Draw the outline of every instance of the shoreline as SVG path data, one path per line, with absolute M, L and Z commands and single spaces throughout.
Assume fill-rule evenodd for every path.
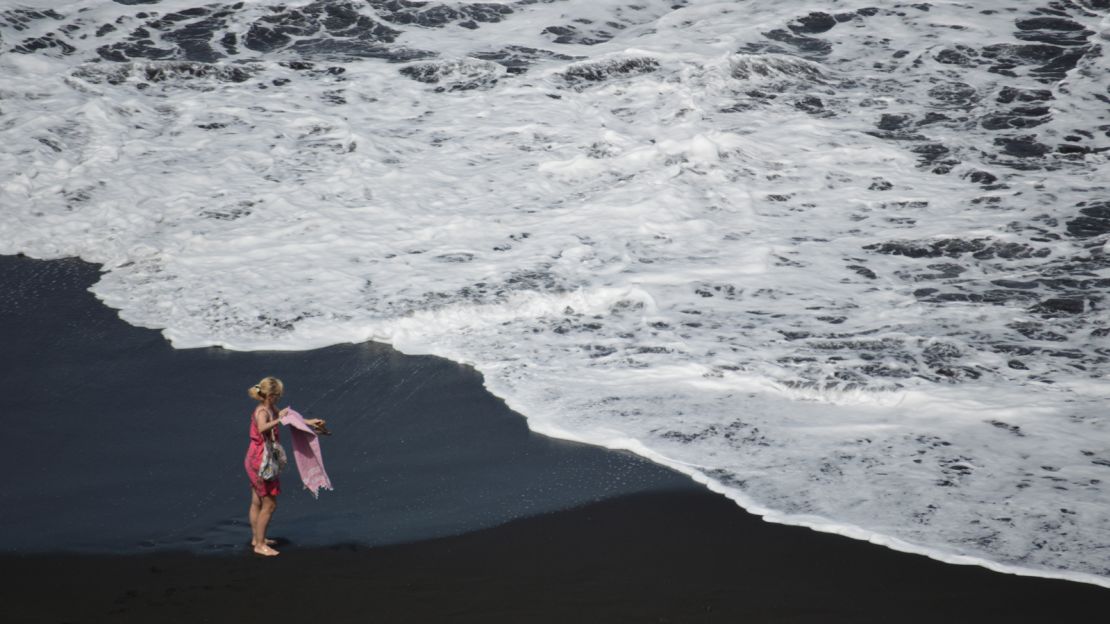
M 1043 570 L 1006 564 L 983 558 L 966 555 L 943 553 L 932 547 L 920 545 L 855 525 L 846 524 L 823 518 L 811 519 L 811 516 L 797 517 L 768 508 L 747 499 L 743 493 L 734 491 L 715 482 L 694 471 L 687 471 L 683 466 L 674 464 L 650 451 L 621 447 L 607 447 L 602 447 L 614 452 L 626 452 L 645 459 L 655 464 L 684 475 L 707 491 L 730 501 L 743 511 L 759 518 L 766 523 L 782 526 L 802 528 L 823 534 L 836 536 L 885 548 L 898 553 L 921 556 L 946 565 L 979 567 L 999 574 L 1070 582 L 1110 589 L 1110 578 L 1081 572 Z M 589 445 L 590 443 L 571 437 L 562 437 L 554 433 L 540 433 L 553 438 Z

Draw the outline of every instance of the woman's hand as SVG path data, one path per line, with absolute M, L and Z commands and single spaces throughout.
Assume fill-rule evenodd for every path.
M 331 435 L 331 432 L 326 428 L 324 419 L 309 419 L 305 421 L 308 425 L 312 427 L 315 432 L 320 435 Z
M 279 412 L 279 417 L 284 417 L 287 415 L 289 408 L 288 407 L 281 409 Z

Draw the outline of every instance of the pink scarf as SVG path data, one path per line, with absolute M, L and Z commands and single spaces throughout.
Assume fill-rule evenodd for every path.
M 320 447 L 317 435 L 305 421 L 303 416 L 290 407 L 281 419 L 282 423 L 290 427 L 294 456 L 301 479 L 305 487 L 314 497 L 318 497 L 318 492 L 321 488 L 329 490 L 334 489 L 324 468 Z

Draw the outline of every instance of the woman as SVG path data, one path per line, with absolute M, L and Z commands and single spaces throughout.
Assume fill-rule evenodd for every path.
M 277 402 L 283 394 L 283 384 L 278 378 L 266 377 L 248 390 L 248 394 L 259 403 L 253 413 L 250 426 L 250 441 L 245 460 L 245 467 L 252 486 L 252 497 L 249 515 L 252 532 L 252 548 L 257 555 L 275 556 L 280 553 L 272 547 L 275 541 L 265 538 L 267 528 L 276 506 L 276 497 L 280 492 L 280 480 L 276 477 L 270 480 L 263 480 L 258 474 L 267 438 L 278 442 L 278 428 L 288 408 L 277 410 Z M 323 428 L 325 421 L 318 419 L 305 419 L 306 423 L 315 428 Z

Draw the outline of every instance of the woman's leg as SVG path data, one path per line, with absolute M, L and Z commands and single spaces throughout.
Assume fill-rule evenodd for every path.
M 249 517 L 252 536 L 252 546 L 257 545 L 256 530 L 258 519 L 262 506 L 262 502 L 256 491 L 252 489 L 252 498 L 249 513 Z M 273 545 L 276 540 L 269 539 L 265 539 L 266 545 Z
M 261 503 L 257 518 L 254 525 L 254 551 L 259 554 L 266 555 L 277 555 L 278 552 L 269 546 L 265 537 L 266 530 L 277 504 L 275 496 L 260 496 Z
M 261 500 L 257 493 L 252 486 L 251 502 L 249 512 L 249 518 L 252 535 L 252 546 L 256 546 L 258 543 L 257 530 L 257 522 L 261 507 Z

